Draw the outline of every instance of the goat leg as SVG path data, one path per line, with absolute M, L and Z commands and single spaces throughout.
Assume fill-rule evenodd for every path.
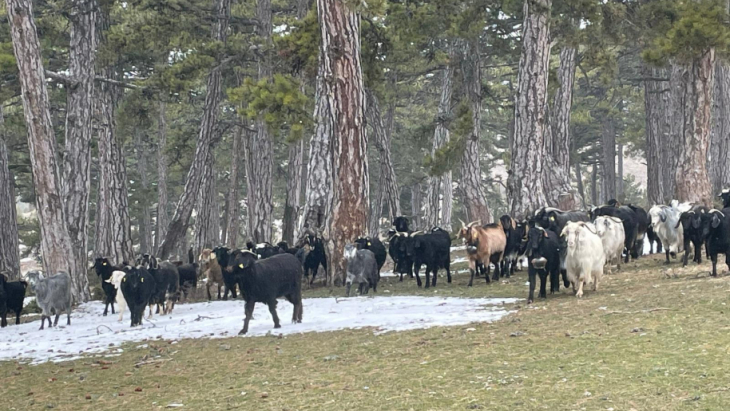
M 58 325 L 58 321 L 60 316 L 60 312 L 57 312 L 55 318 L 53 326 L 56 327 Z
M 115 314 L 114 301 L 112 301 L 110 302 L 111 306 L 112 314 L 113 315 Z
M 527 301 L 529 305 L 533 302 L 536 279 L 536 273 L 534 268 L 530 267 L 528 270 L 529 288 L 528 300 Z
M 255 301 L 251 300 L 252 301 L 246 301 L 245 306 L 245 316 L 243 329 L 239 332 L 239 335 L 243 335 L 247 333 L 249 326 L 249 322 L 253 314 L 253 312 L 255 305 Z

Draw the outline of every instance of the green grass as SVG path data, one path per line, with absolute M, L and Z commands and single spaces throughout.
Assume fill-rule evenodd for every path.
M 110 358 L 110 364 L 99 364 L 90 359 L 34 366 L 0 362 L 0 409 L 46 409 L 77 410 L 158 409 L 173 403 L 185 404 L 183 409 L 320 410 L 542 410 L 730 410 L 730 322 L 726 315 L 730 277 L 708 278 L 706 265 L 681 269 L 676 263 L 666 269 L 658 256 L 629 264 L 622 272 L 606 277 L 597 294 L 589 290 L 581 301 L 566 292 L 528 306 L 520 301 L 515 313 L 498 322 L 374 335 L 371 330 L 355 330 L 276 337 L 236 338 L 216 340 L 188 340 L 173 344 L 157 342 L 142 350 L 129 343 L 120 357 Z M 467 289 L 468 276 L 460 273 L 449 286 L 442 277 L 436 290 L 420 290 L 410 281 L 387 279 L 381 283 L 379 295 L 411 294 L 453 296 L 506 296 L 526 298 L 525 273 L 519 273 L 511 280 L 486 286 L 481 278 L 472 289 Z M 326 296 L 329 291 L 320 287 L 305 291 L 306 296 Z M 161 361 L 135 367 L 137 363 L 156 359 Z

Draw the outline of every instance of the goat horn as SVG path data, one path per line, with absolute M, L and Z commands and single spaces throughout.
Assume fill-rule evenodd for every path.
M 460 223 L 461 221 L 462 228 L 466 228 L 466 225 L 463 220 L 459 219 Z

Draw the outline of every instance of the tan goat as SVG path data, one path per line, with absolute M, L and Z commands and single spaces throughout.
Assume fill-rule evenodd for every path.
M 479 264 L 483 265 L 486 269 L 485 277 L 487 283 L 490 283 L 489 268 L 490 262 L 495 264 L 494 280 L 499 281 L 501 269 L 500 264 L 504 256 L 504 252 L 506 244 L 506 236 L 500 222 L 483 226 L 478 222 L 469 223 L 468 225 L 461 221 L 462 227 L 459 233 L 459 237 L 463 239 L 467 247 L 467 254 L 469 261 L 469 268 L 471 273 L 471 277 L 468 286 L 472 286 L 476 270 Z
M 200 267 L 206 279 L 207 277 L 206 286 L 207 295 L 209 302 L 212 298 L 210 291 L 211 286 L 216 283 L 218 288 L 217 299 L 221 300 L 221 288 L 224 284 L 222 269 L 216 258 L 216 254 L 210 249 L 203 249 L 199 257 Z

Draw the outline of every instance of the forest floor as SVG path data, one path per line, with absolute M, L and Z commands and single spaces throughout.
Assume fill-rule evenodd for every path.
M 375 334 L 372 328 L 244 338 L 185 339 L 173 344 L 166 341 L 126 344 L 120 356 L 28 365 L 10 361 L 0 362 L 0 408 L 11 410 L 48 409 L 70 410 L 155 409 L 171 408 L 213 410 L 217 409 L 288 410 L 479 410 L 730 410 L 730 322 L 726 313 L 730 280 L 725 270 L 719 278 L 708 278 L 709 265 L 681 267 L 676 259 L 671 266 L 664 266 L 660 255 L 645 257 L 604 278 L 597 294 L 589 290 L 580 301 L 566 290 L 528 306 L 524 304 L 527 292 L 525 272 L 488 286 L 482 277 L 467 289 L 468 273 L 456 274 L 451 285 L 441 276 L 436 289 L 417 289 L 414 280 L 386 277 L 381 281 L 378 296 L 409 295 L 452 297 L 518 297 L 520 302 L 510 307 L 513 313 L 495 322 Z M 317 287 L 304 291 L 307 298 L 330 295 L 329 289 Z M 458 263 L 454 271 L 464 270 L 465 263 Z

